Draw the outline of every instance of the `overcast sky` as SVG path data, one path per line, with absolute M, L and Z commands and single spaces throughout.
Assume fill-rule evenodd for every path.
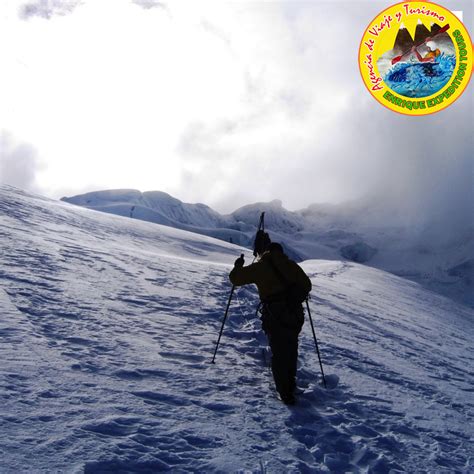
M 203 202 L 224 213 L 245 204 L 279 198 L 290 211 L 317 202 L 340 202 L 368 195 L 417 213 L 448 218 L 456 207 L 462 209 L 457 219 L 472 220 L 473 192 L 473 81 L 458 101 L 446 110 L 430 116 L 410 117 L 390 112 L 369 95 L 359 75 L 357 55 L 360 39 L 370 20 L 392 2 L 318 2 L 226 2 L 131 0 L 1 0 L 0 5 L 0 130 L 0 181 L 56 198 L 101 189 L 124 188 L 165 191 L 186 202 Z M 441 2 L 446 8 L 463 11 L 464 23 L 472 33 L 472 0 Z

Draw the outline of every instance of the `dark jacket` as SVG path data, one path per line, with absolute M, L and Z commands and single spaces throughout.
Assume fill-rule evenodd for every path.
M 260 298 L 264 302 L 272 296 L 285 291 L 285 285 L 281 280 L 270 262 L 270 259 L 273 263 L 284 276 L 289 283 L 296 283 L 309 293 L 312 287 L 311 281 L 300 266 L 295 261 L 291 260 L 282 252 L 275 251 L 273 252 L 265 252 L 259 261 L 248 266 L 244 267 L 234 267 L 229 276 L 231 283 L 236 286 L 240 286 L 248 284 L 256 284 L 259 292 Z

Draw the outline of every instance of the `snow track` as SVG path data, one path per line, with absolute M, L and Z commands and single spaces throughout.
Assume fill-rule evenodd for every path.
M 298 406 L 290 409 L 277 400 L 261 353 L 266 341 L 254 316 L 257 299 L 253 289 L 237 289 L 214 366 L 210 362 L 230 289 L 226 274 L 242 249 L 210 238 L 143 222 L 103 214 L 32 196 L 9 187 L 0 187 L 0 357 L 1 472 L 232 472 L 240 470 L 310 472 L 473 471 L 473 312 L 408 281 L 383 272 L 349 263 L 313 261 L 303 263 L 315 286 L 311 306 L 330 388 L 323 390 L 309 324 L 305 324 L 301 339 Z

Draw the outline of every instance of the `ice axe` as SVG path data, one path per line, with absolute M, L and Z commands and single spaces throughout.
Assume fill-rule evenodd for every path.
M 401 55 L 397 56 L 392 59 L 391 64 L 393 65 L 397 63 L 406 55 L 412 51 L 412 47 L 410 49 L 406 51 Z M 449 23 L 448 25 L 443 26 L 436 34 L 431 37 L 430 36 L 430 40 L 436 36 L 447 31 L 450 27 Z M 415 48 L 417 48 L 424 44 L 426 42 L 426 38 L 424 41 L 418 44 Z

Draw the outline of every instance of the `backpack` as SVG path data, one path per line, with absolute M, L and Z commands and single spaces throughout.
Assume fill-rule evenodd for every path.
M 308 298 L 309 292 L 304 289 L 297 283 L 293 282 L 289 282 L 288 280 L 275 264 L 270 257 L 268 260 L 272 268 L 282 284 L 283 284 L 285 288 L 284 293 L 284 298 L 291 309 L 292 308 L 299 306 Z
M 293 330 L 296 329 L 299 333 L 304 323 L 304 311 L 302 304 L 308 296 L 308 292 L 296 283 L 289 282 L 283 274 L 277 267 L 270 257 L 269 262 L 275 273 L 285 288 L 285 290 L 275 295 L 268 301 L 266 305 L 269 317 L 262 316 L 263 328 L 265 332 L 271 330 L 272 320 L 276 320 L 280 326 Z

